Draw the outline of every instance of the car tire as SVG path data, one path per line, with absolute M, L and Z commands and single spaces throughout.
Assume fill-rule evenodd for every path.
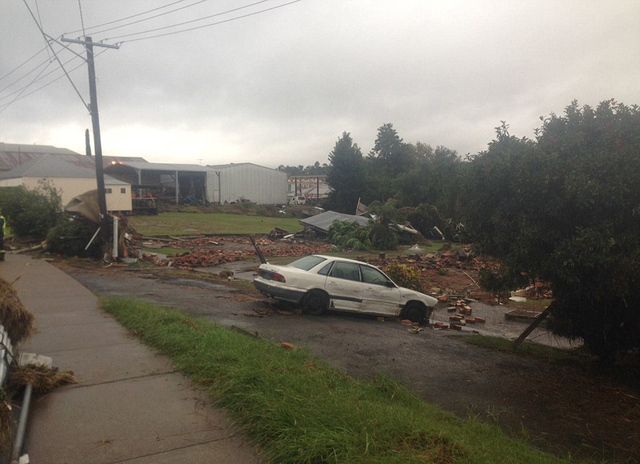
M 402 319 L 407 319 L 411 321 L 416 323 L 423 324 L 426 318 L 426 310 L 421 304 L 414 302 L 407 304 L 402 314 Z
M 305 298 L 303 306 L 303 313 L 311 315 L 319 315 L 323 313 L 328 308 L 329 304 L 329 298 L 327 294 L 318 290 L 309 292 Z

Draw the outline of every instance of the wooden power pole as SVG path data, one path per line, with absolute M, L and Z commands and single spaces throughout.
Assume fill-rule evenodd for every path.
M 76 43 L 84 45 L 86 49 L 89 80 L 90 96 L 89 110 L 91 115 L 94 140 L 96 175 L 98 194 L 98 201 L 100 213 L 100 225 L 101 237 L 107 242 L 110 236 L 109 227 L 109 222 L 107 212 L 103 166 L 100 128 L 98 107 L 94 58 L 93 47 L 113 48 L 118 49 L 120 45 L 111 45 L 93 42 L 91 37 L 85 36 L 84 40 L 77 40 L 62 38 L 62 42 Z

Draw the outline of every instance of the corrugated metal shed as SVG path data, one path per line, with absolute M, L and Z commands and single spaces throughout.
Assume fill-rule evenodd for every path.
M 368 225 L 370 219 L 365 217 L 346 214 L 331 211 L 327 211 L 317 215 L 301 220 L 300 223 L 313 229 L 323 233 L 328 233 L 330 226 L 336 221 L 342 221 L 355 222 L 363 226 Z
M 229 202 L 248 201 L 259 204 L 285 204 L 287 200 L 287 173 L 251 163 L 234 163 L 232 164 L 207 166 L 211 171 L 207 178 L 208 195 L 216 202 L 224 203 Z

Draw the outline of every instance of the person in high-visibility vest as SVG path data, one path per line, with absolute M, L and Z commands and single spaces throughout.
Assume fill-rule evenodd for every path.
M 5 255 L 4 244 L 4 240 L 6 224 L 6 220 L 3 215 L 1 211 L 0 212 L 0 261 L 4 261 Z

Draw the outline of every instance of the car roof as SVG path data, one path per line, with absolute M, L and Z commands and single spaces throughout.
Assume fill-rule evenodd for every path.
M 347 258 L 338 257 L 325 255 L 321 255 L 317 254 L 319 255 L 311 255 L 321 257 L 326 259 L 337 260 L 341 261 L 354 263 L 366 265 L 370 266 L 368 263 L 360 261 Z

